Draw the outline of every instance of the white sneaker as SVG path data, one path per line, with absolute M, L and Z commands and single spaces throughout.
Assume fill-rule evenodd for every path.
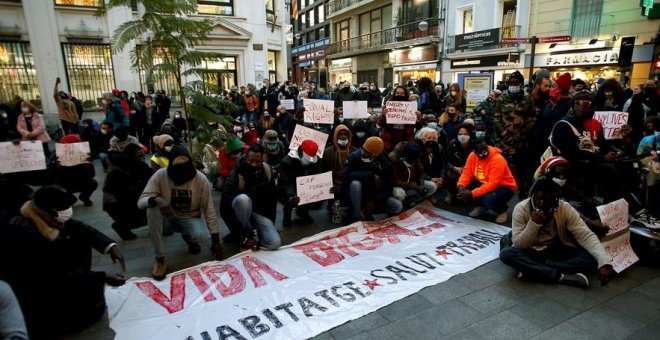
M 495 223 L 500 224 L 506 223 L 508 216 L 507 212 L 503 212 L 503 213 L 497 215 L 497 216 L 495 219 Z
M 478 206 L 471 210 L 468 215 L 471 217 L 475 217 L 473 218 L 479 217 L 486 213 L 487 209 L 486 208 L 481 206 Z

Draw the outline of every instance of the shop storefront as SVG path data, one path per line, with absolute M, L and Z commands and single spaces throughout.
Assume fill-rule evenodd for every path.
M 427 77 L 435 81 L 439 81 L 438 63 L 436 55 L 436 46 L 422 46 L 409 49 L 393 51 L 389 53 L 389 62 L 393 65 L 394 79 L 394 83 L 405 84 L 410 81 L 415 82 L 420 78 Z
M 343 81 L 348 81 L 353 83 L 353 75 L 352 71 L 353 63 L 353 58 L 344 58 L 330 61 L 329 67 L 330 73 L 330 85 L 338 84 Z
M 318 84 L 319 84 L 320 80 L 320 71 L 325 68 L 325 50 L 317 50 L 304 53 L 298 54 L 298 67 L 300 71 L 300 79 Z
M 451 59 L 450 65 L 451 79 L 452 82 L 458 82 L 459 74 L 472 73 L 492 73 L 494 82 L 505 81 L 507 76 L 517 70 L 521 70 L 522 66 L 520 62 L 520 54 L 516 52 L 517 53 L 511 53 L 471 58 L 461 58 Z

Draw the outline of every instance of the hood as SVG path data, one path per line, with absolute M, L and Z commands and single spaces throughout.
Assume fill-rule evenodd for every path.
M 489 154 L 487 158 L 483 160 L 482 160 L 477 157 L 477 160 L 480 162 L 489 162 L 494 156 L 502 153 L 501 149 L 498 148 L 493 146 L 488 146 Z
M 349 136 L 348 137 L 348 141 L 347 149 L 350 150 L 352 142 L 352 134 L 350 130 L 346 125 L 342 124 L 338 125 L 334 132 L 333 139 L 333 144 L 336 149 L 340 149 L 337 143 L 338 139 L 338 133 L 343 130 L 348 132 Z

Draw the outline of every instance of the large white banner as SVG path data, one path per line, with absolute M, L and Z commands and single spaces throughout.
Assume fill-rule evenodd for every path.
M 359 222 L 315 235 L 275 251 L 244 252 L 222 262 L 209 262 L 168 275 L 166 279 L 160 282 L 144 278 L 132 278 L 123 287 L 105 289 L 111 325 L 118 339 L 176 339 L 195 340 L 218 339 L 301 339 L 311 337 L 374 311 L 427 287 L 447 280 L 457 274 L 467 272 L 498 257 L 500 237 L 510 230 L 498 225 L 439 210 L 426 203 L 393 218 L 378 222 Z

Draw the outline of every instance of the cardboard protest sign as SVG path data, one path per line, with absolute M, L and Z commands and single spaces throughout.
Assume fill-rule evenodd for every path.
M 145 278 L 133 278 L 121 287 L 107 287 L 105 292 L 111 328 L 115 331 L 117 339 L 184 339 L 191 340 L 214 339 L 298 339 L 309 338 L 367 314 L 417 292 L 426 287 L 443 282 L 454 276 L 474 269 L 497 258 L 499 254 L 499 239 L 510 230 L 502 226 L 440 210 L 426 202 L 398 216 L 377 222 L 358 222 L 309 237 L 275 251 L 244 252 L 224 261 L 212 261 L 170 274 L 162 281 Z
M 286 110 L 295 110 L 295 103 L 294 99 L 282 99 L 280 102 L 280 104 L 284 106 Z
M 0 143 L 0 173 L 11 173 L 46 169 L 46 162 L 42 142 L 21 141 L 19 145 L 15 145 L 11 142 L 4 142 Z
M 309 123 L 330 124 L 334 124 L 334 101 L 330 100 L 304 99 L 304 105 L 305 109 L 304 116 L 304 122 Z
M 90 147 L 88 142 L 83 142 L 79 143 L 64 144 L 58 143 L 54 146 L 56 146 L 56 155 L 61 166 L 72 166 L 86 163 L 90 162 L 87 160 L 90 156 Z
M 417 120 L 417 103 L 414 101 L 388 101 L 386 104 L 386 124 L 415 124 Z
M 334 199 L 334 194 L 330 193 L 330 190 L 333 186 L 332 172 L 330 171 L 324 173 L 315 175 L 296 177 L 296 193 L 300 200 L 299 205 L 302 205 L 319 201 Z
M 345 101 L 342 103 L 343 115 L 343 119 L 360 119 L 369 117 L 367 110 L 367 101 Z
M 292 137 L 289 147 L 292 150 L 296 150 L 304 140 L 310 139 L 317 143 L 319 147 L 318 156 L 322 158 L 323 154 L 329 135 L 327 134 L 298 124 L 295 128 Z
M 621 198 L 619 200 L 603 205 L 597 207 L 600 219 L 602 223 L 610 227 L 607 235 L 611 235 L 628 227 L 629 226 L 628 217 L 629 205 L 625 199 Z
M 615 139 L 622 139 L 621 128 L 622 126 L 628 123 L 628 118 L 629 114 L 627 112 L 607 111 L 595 111 L 594 118 L 599 121 L 603 129 L 604 138 L 608 140 Z
M 618 236 L 603 242 L 602 243 L 606 251 L 611 256 L 613 269 L 618 273 L 622 272 L 625 269 L 640 260 L 639 259 L 632 249 L 630 242 L 630 232 L 627 230 Z

